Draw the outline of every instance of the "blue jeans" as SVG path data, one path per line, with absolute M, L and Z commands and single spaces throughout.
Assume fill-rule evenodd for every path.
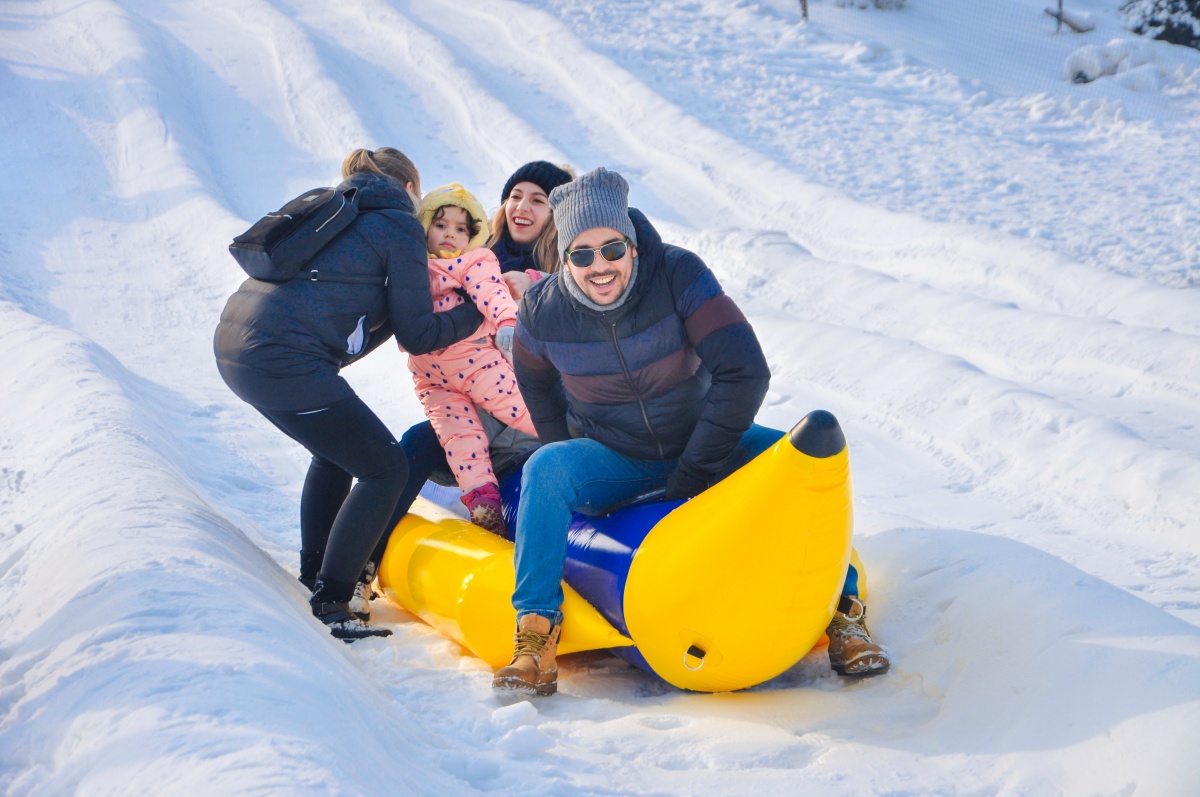
M 677 460 L 657 461 L 639 460 L 624 456 L 594 440 L 579 438 L 549 444 L 537 450 L 524 465 L 516 526 L 515 554 L 516 584 L 513 600 L 518 616 L 533 613 L 561 623 L 563 595 L 561 583 L 566 556 L 567 534 L 572 514 L 603 515 L 616 505 L 642 494 L 665 486 L 668 478 L 678 465 Z M 755 424 L 744 435 L 721 468 L 721 475 L 726 476 L 775 444 L 785 433 Z

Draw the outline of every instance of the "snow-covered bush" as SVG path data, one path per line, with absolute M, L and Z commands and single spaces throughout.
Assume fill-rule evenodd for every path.
M 1087 45 L 1071 53 L 1064 62 L 1064 78 L 1077 83 L 1087 83 L 1106 76 L 1116 76 L 1126 88 L 1145 91 L 1157 91 L 1160 85 L 1160 71 L 1156 65 L 1153 51 L 1148 42 L 1131 39 L 1114 39 L 1104 45 Z
M 1186 45 L 1200 49 L 1200 0 L 1128 0 L 1122 7 L 1126 20 L 1126 27 L 1134 32 L 1172 43 Z

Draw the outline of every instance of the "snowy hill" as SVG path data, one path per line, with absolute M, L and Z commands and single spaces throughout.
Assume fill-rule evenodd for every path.
M 118 794 L 1115 794 L 1192 795 L 1200 789 L 1194 739 L 1200 708 L 1200 51 L 1137 38 L 1123 29 L 1117 0 L 1073 0 L 1097 25 L 1091 34 L 1056 33 L 1044 0 L 914 0 L 892 12 L 812 0 L 806 25 L 794 0 L 594 0 L 172 2 L 44 0 L 0 5 L 0 353 L 0 794 Z M 300 190 L 332 182 L 350 149 L 386 144 L 410 154 L 429 187 L 458 179 L 495 207 L 510 171 L 533 158 L 618 169 L 665 238 L 700 253 L 753 322 L 774 372 L 761 422 L 785 428 L 816 407 L 833 411 L 847 432 L 855 477 L 857 542 L 871 578 L 871 627 L 896 660 L 889 675 L 857 684 L 836 677 L 818 653 L 762 687 L 721 696 L 681 693 L 603 653 L 564 658 L 559 697 L 504 707 L 491 696 L 488 668 L 396 606 L 374 604 L 396 636 L 342 645 L 311 617 L 296 575 L 298 497 L 308 456 L 224 388 L 213 363 L 210 338 L 223 303 L 243 277 L 224 249 L 232 235 Z M 388 346 L 345 374 L 397 435 L 422 417 L 400 355 Z M 1073 84 L 1063 67 L 1086 46 L 1113 66 L 1094 82 Z M 437 91 L 439 75 L 459 89 L 458 98 Z

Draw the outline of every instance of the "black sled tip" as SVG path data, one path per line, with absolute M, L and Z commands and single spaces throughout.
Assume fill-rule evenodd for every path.
M 838 422 L 834 415 L 824 410 L 815 410 L 804 417 L 788 434 L 789 441 L 800 452 L 815 458 L 826 458 L 838 455 L 846 446 L 846 440 Z

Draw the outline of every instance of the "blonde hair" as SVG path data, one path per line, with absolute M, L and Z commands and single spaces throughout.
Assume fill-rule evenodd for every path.
M 408 190 L 413 201 L 414 211 L 420 203 L 420 177 L 416 166 L 409 158 L 397 149 L 389 147 L 382 147 L 375 150 L 359 148 L 347 155 L 342 164 L 342 178 L 347 179 L 354 174 L 363 173 L 377 173 L 393 178 Z
M 558 250 L 558 233 L 552 212 L 547 218 L 545 226 L 535 243 L 533 253 L 534 261 L 539 264 L 539 270 L 549 273 L 555 273 L 561 269 L 561 254 Z

